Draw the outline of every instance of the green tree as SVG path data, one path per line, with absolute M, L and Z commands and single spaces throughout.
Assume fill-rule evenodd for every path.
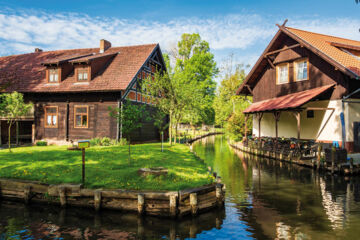
M 159 109 L 155 111 L 154 111 L 152 115 L 152 119 L 154 120 L 154 126 L 158 128 L 161 136 L 161 150 L 163 153 L 163 151 L 164 131 L 168 128 L 169 124 L 166 120 L 167 114 L 161 110 Z
M 156 105 L 164 112 L 169 115 L 170 119 L 169 130 L 169 140 L 171 145 L 172 139 L 176 139 L 178 131 L 177 127 L 180 122 L 187 122 L 193 125 L 200 123 L 204 123 L 213 122 L 214 117 L 214 112 L 212 106 L 212 102 L 215 96 L 216 83 L 213 78 L 219 73 L 213 55 L 210 51 L 209 45 L 206 41 L 202 40 L 199 34 L 190 34 L 184 33 L 181 38 L 176 47 L 172 52 L 172 58 L 168 55 L 164 53 L 164 58 L 167 68 L 167 73 L 157 73 L 154 80 L 148 78 L 143 85 L 144 90 L 151 95 L 156 97 Z M 175 128 L 175 133 L 172 132 Z
M 141 128 L 142 126 L 143 121 L 145 121 L 149 120 L 149 117 L 146 110 L 146 105 L 134 104 L 129 101 L 124 102 L 122 108 L 115 108 L 109 107 L 110 115 L 112 117 L 116 118 L 122 125 L 122 130 L 123 134 L 127 137 L 128 142 L 129 158 L 129 163 L 131 163 L 131 146 L 130 148 L 131 140 L 131 133 L 135 130 Z
M 236 95 L 236 92 L 240 85 L 242 84 L 246 77 L 244 66 L 240 64 L 235 66 L 235 71 L 232 71 L 232 60 L 230 60 L 230 64 L 227 71 L 224 76 L 221 82 L 217 92 L 216 97 L 214 101 L 215 117 L 215 121 L 217 125 L 224 127 L 227 133 L 233 138 L 239 139 L 243 136 L 245 129 L 244 130 L 245 122 L 245 117 L 241 112 L 248 107 L 250 103 L 247 99 L 243 96 Z M 248 120 L 248 129 L 251 129 L 251 122 L 252 121 Z
M 31 103 L 26 104 L 23 98 L 23 94 L 16 92 L 12 92 L 14 93 L 5 93 L 1 95 L 0 106 L 0 115 L 7 118 L 8 120 L 9 127 L 8 128 L 8 148 L 11 153 L 11 129 L 12 125 L 16 122 L 18 118 L 27 114 L 33 106 L 33 104 Z

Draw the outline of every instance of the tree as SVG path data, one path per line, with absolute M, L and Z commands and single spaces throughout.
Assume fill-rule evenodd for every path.
M 8 144 L 9 152 L 11 152 L 11 129 L 12 125 L 16 122 L 18 118 L 27 114 L 33 106 L 32 102 L 27 104 L 24 101 L 23 96 L 22 94 L 15 91 L 16 92 L 10 93 L 5 93 L 1 95 L 0 111 L 0 115 L 7 118 L 8 120 L 9 127 L 8 128 Z
M 129 158 L 129 163 L 131 163 L 131 151 L 130 147 L 131 139 L 131 133 L 135 130 L 141 128 L 143 120 L 149 120 L 146 109 L 145 105 L 136 104 L 129 102 L 131 101 L 126 101 L 125 103 L 121 103 L 123 104 L 123 108 L 115 108 L 109 107 L 110 115 L 112 117 L 116 118 L 118 122 L 122 122 L 122 130 L 123 134 L 127 137 L 128 142 Z
M 222 80 L 217 92 L 216 97 L 214 101 L 215 117 L 215 121 L 217 125 L 224 127 L 226 132 L 233 138 L 237 138 L 238 139 L 242 137 L 244 133 L 245 117 L 241 112 L 250 105 L 249 101 L 243 96 L 236 95 L 236 92 L 240 85 L 242 84 L 246 77 L 244 66 L 240 64 L 235 66 L 235 71 L 232 70 L 232 55 L 230 58 L 230 63 L 225 71 L 226 72 Z M 251 129 L 251 121 L 248 122 L 249 129 Z
M 171 145 L 173 137 L 173 129 L 175 129 L 175 140 L 177 136 L 177 127 L 180 122 L 187 122 L 193 125 L 200 123 L 209 123 L 213 122 L 214 116 L 214 112 L 212 107 L 212 103 L 215 96 L 216 83 L 214 79 L 218 72 L 213 54 L 210 51 L 209 45 L 206 41 L 202 40 L 199 34 L 191 34 L 183 33 L 176 48 L 172 52 L 172 57 L 164 53 L 164 58 L 167 68 L 167 73 L 156 73 L 154 79 L 148 78 L 143 85 L 144 91 L 156 97 L 156 106 L 169 115 L 170 119 L 169 130 L 169 140 Z M 171 60 L 175 63 L 170 64 Z
M 161 150 L 163 153 L 163 147 L 164 131 L 168 128 L 169 124 L 166 120 L 166 113 L 159 109 L 158 110 L 153 112 L 153 114 L 152 118 L 154 121 L 154 125 L 158 128 L 161 135 Z

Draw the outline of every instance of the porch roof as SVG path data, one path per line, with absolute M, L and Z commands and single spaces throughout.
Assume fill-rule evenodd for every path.
M 248 108 L 243 111 L 244 114 L 263 112 L 281 110 L 291 109 L 298 108 L 303 105 L 315 98 L 326 91 L 334 87 L 335 83 L 334 84 L 328 85 L 312 89 L 291 94 L 258 102 L 251 104 Z

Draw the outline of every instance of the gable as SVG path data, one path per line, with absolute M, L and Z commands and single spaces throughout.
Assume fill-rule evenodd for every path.
M 315 55 L 321 59 L 320 61 L 326 62 L 327 64 L 332 66 L 334 70 L 340 70 L 345 76 L 342 78 L 352 78 L 359 79 L 359 77 L 356 73 L 357 65 L 358 63 L 360 67 L 360 60 L 353 56 L 342 51 L 331 45 L 331 42 L 325 42 L 324 37 L 321 38 L 322 44 L 328 48 L 323 48 L 326 53 L 323 52 L 292 32 L 294 30 L 283 26 L 279 26 L 279 30 L 249 73 L 243 84 L 238 88 L 237 94 L 254 95 L 252 90 L 266 70 L 270 66 L 274 68 L 276 64 L 288 61 L 311 54 Z M 332 58 L 327 55 L 329 46 L 336 49 L 332 52 L 342 52 L 337 55 L 347 59 L 348 65 L 344 66 L 342 62 Z M 349 40 L 345 40 L 341 43 L 352 44 L 351 46 L 360 47 L 360 42 Z M 341 41 L 344 39 L 334 38 L 329 37 L 331 41 Z M 297 33 L 300 36 L 299 32 L 305 32 L 299 29 Z M 358 45 L 354 46 L 356 42 Z M 317 43 L 319 43 L 319 39 Z

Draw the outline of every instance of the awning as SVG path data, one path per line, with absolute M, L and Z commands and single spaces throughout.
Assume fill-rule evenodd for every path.
M 253 113 L 270 111 L 290 109 L 297 108 L 305 104 L 336 85 L 334 84 L 324 86 L 312 89 L 291 94 L 287 95 L 258 102 L 251 104 L 247 109 L 242 112 L 244 113 Z

